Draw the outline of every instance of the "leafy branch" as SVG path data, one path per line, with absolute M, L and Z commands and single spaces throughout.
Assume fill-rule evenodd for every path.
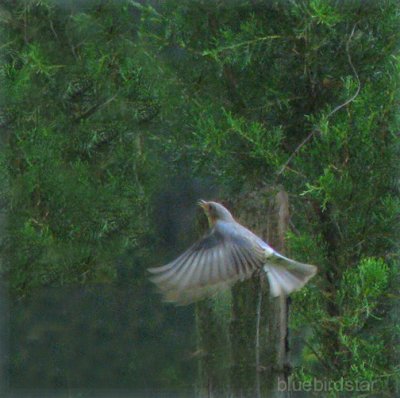
M 357 72 L 352 62 L 351 55 L 350 56 L 349 46 L 354 34 L 357 23 L 353 27 L 352 31 L 346 43 L 346 51 L 349 64 L 357 81 L 358 85 L 356 91 L 353 96 L 352 96 L 343 103 L 337 106 L 327 115 L 326 120 L 327 120 L 331 117 L 337 112 L 341 109 L 349 104 L 354 101 L 359 94 L 361 87 L 361 83 Z M 280 169 L 277 174 L 276 178 L 278 178 L 285 170 L 289 164 L 292 160 L 298 153 L 311 139 L 315 134 L 320 132 L 320 129 L 315 129 L 310 132 L 302 142 L 298 145 L 290 156 Z
M 209 50 L 204 50 L 202 53 L 203 56 L 214 56 L 218 54 L 228 50 L 232 50 L 240 47 L 247 46 L 260 42 L 264 41 L 277 39 L 283 37 L 280 35 L 268 35 L 270 36 L 266 36 L 260 37 L 250 40 L 245 41 L 228 46 L 218 48 Z

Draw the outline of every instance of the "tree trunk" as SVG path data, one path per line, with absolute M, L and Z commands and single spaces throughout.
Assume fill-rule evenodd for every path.
M 199 376 L 198 385 L 201 396 L 222 397 L 229 387 L 233 397 L 257 397 L 269 395 L 276 389 L 279 380 L 287 381 L 288 343 L 287 323 L 288 315 L 286 298 L 270 298 L 264 272 L 255 275 L 250 279 L 233 286 L 230 300 L 223 296 L 202 301 L 196 305 L 197 339 L 197 352 L 199 356 Z M 283 190 L 276 188 L 266 188 L 239 197 L 235 202 L 228 205 L 237 220 L 260 236 L 281 253 L 285 251 L 284 239 L 289 219 L 288 196 Z M 221 297 L 226 303 L 221 306 Z
M 271 299 L 264 273 L 259 273 L 246 283 L 238 284 L 232 290 L 232 303 L 233 315 L 230 329 L 233 355 L 233 363 L 231 375 L 233 381 L 232 386 L 236 396 L 259 396 L 276 390 L 278 381 L 283 380 L 287 381 L 288 341 L 287 325 L 288 313 L 288 304 L 286 298 Z M 237 219 L 261 237 L 277 250 L 283 253 L 285 248 L 284 239 L 288 227 L 289 217 L 288 196 L 283 190 L 276 188 L 266 188 L 241 197 L 234 206 Z

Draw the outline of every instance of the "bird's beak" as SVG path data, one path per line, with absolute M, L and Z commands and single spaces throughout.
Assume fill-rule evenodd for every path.
M 208 202 L 207 202 L 203 200 L 199 200 L 198 204 L 203 210 L 207 211 L 208 207 Z

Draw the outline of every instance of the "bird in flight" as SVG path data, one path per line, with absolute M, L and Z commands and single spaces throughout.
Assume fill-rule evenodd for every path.
M 317 268 L 312 265 L 301 263 L 283 256 L 272 248 L 259 237 L 236 221 L 228 210 L 222 205 L 216 202 L 200 200 L 199 203 L 208 218 L 210 228 L 209 232 L 175 260 L 163 266 L 149 269 L 152 274 L 151 280 L 156 284 L 163 294 L 166 301 L 181 304 L 188 304 L 199 300 L 216 292 L 232 286 L 235 282 L 244 280 L 251 277 L 255 271 L 265 270 L 269 283 L 271 296 L 275 297 L 288 294 L 303 287 L 317 272 Z

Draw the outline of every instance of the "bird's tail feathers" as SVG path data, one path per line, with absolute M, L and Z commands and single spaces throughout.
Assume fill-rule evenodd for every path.
M 275 252 L 268 260 L 264 267 L 264 269 L 267 274 L 270 287 L 270 292 L 273 297 L 276 297 L 282 295 L 288 295 L 292 292 L 301 288 L 316 274 L 317 270 L 315 266 L 298 262 L 287 258 Z

